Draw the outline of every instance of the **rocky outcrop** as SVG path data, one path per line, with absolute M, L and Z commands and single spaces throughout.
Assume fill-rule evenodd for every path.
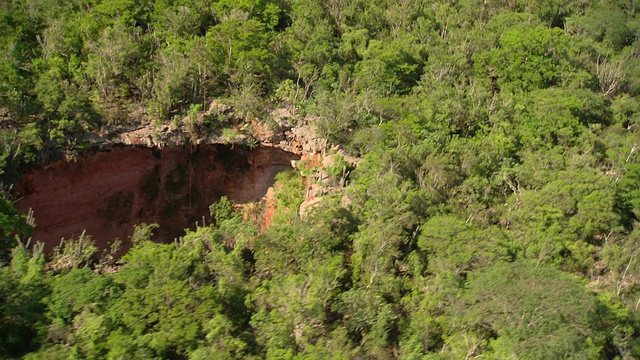
M 298 119 L 286 109 L 278 109 L 271 112 L 269 121 L 259 121 L 255 119 L 244 120 L 238 120 L 228 106 L 219 103 L 214 101 L 208 110 L 195 116 L 187 116 L 180 121 L 160 125 L 150 124 L 135 126 L 105 127 L 98 131 L 87 136 L 86 141 L 98 149 L 108 149 L 116 145 L 139 146 L 154 148 L 172 147 L 190 144 L 200 145 L 213 144 L 235 144 L 253 147 L 258 145 L 278 148 L 302 156 L 307 156 L 319 153 L 324 153 L 329 147 L 327 140 L 319 136 L 312 126 L 313 118 L 309 116 L 303 119 Z M 224 118 L 227 126 L 225 131 L 211 123 L 211 118 Z
M 205 112 L 186 117 L 180 121 L 159 125 L 106 127 L 84 139 L 93 151 L 74 154 L 27 175 L 18 187 L 19 197 L 16 206 L 25 212 L 33 208 L 36 221 L 34 238 L 45 243 L 47 251 L 59 244 L 61 238 L 78 237 L 85 229 L 101 248 L 117 238 L 123 241 L 126 249 L 134 226 L 142 222 L 160 224 L 155 240 L 164 242 L 171 241 L 184 233 L 184 228 L 193 227 L 207 217 L 209 205 L 222 196 L 227 196 L 236 202 L 263 201 L 265 205 L 263 228 L 268 226 L 274 213 L 272 184 L 276 173 L 302 164 L 311 175 L 307 177 L 308 189 L 299 213 L 304 216 L 328 193 L 339 191 L 344 184 L 333 183 L 325 169 L 334 165 L 335 154 L 339 154 L 353 164 L 358 161 L 335 147 L 329 147 L 327 140 L 319 136 L 311 125 L 315 120 L 309 116 L 301 120 L 283 108 L 270 113 L 269 121 L 237 119 L 229 107 L 217 102 L 213 102 Z M 225 130 L 216 126 L 216 121 L 226 121 Z

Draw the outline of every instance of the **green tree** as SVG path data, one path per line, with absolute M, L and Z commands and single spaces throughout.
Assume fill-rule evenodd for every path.
M 46 307 L 43 300 L 50 294 L 49 280 L 44 275 L 45 261 L 41 246 L 36 246 L 33 250 L 28 250 L 23 246 L 18 246 L 13 250 L 11 263 L 0 268 L 0 317 L 0 350 L 3 355 L 9 357 L 18 357 L 30 351 L 37 349 L 46 336 L 46 326 L 47 320 L 45 315 Z
M 25 240 L 31 235 L 32 229 L 27 222 L 27 217 L 16 209 L 11 201 L 3 197 L 0 197 L 0 261 L 7 261 L 12 249 L 17 246 L 16 239 Z
M 640 189 L 637 184 L 640 184 L 640 164 L 628 164 L 624 175 L 618 184 L 617 205 L 621 212 L 628 226 L 633 219 L 640 220 Z
M 464 318 L 469 327 L 477 332 L 485 334 L 487 342 L 484 349 L 471 349 L 474 354 L 485 353 L 494 358 L 515 357 L 537 358 L 542 359 L 563 357 L 589 359 L 599 358 L 606 340 L 607 329 L 600 328 L 598 317 L 598 303 L 595 295 L 589 291 L 574 277 L 551 268 L 539 267 L 523 262 L 499 263 L 486 270 L 473 275 L 469 282 L 469 288 L 464 298 L 467 305 L 464 311 Z
M 558 85 L 577 83 L 580 87 L 592 80 L 589 75 L 574 64 L 574 59 L 570 39 L 562 30 L 556 28 L 550 29 L 540 26 L 535 27 L 522 27 L 504 32 L 497 47 L 474 56 L 475 68 L 478 73 L 483 74 L 494 80 L 499 88 L 513 92 L 528 91 Z
M 494 262 L 502 256 L 500 246 L 506 240 L 501 237 L 493 237 L 499 234 L 489 235 L 475 228 L 462 220 L 450 215 L 434 216 L 421 226 L 421 232 L 417 242 L 418 247 L 427 254 L 429 271 L 436 273 L 450 272 L 458 276 L 466 276 L 467 272 L 486 266 Z

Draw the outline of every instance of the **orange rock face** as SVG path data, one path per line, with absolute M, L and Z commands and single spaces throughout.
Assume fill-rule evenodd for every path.
M 85 229 L 101 249 L 117 238 L 123 241 L 125 250 L 130 246 L 129 239 L 133 230 L 133 226 L 142 222 L 159 224 L 154 240 L 162 242 L 168 242 L 183 234 L 185 228 L 194 228 L 196 222 L 202 224 L 203 216 L 208 219 L 210 204 L 224 195 L 239 203 L 261 200 L 272 184 L 276 173 L 291 168 L 291 161 L 299 157 L 276 148 L 261 147 L 251 151 L 245 148 L 220 145 L 203 145 L 196 147 L 189 146 L 158 149 L 128 147 L 114 148 L 105 152 L 91 152 L 80 155 L 76 162 L 58 161 L 25 176 L 17 188 L 21 199 L 15 204 L 23 213 L 33 208 L 36 224 L 34 240 L 44 242 L 47 253 L 60 242 L 60 238 L 78 237 Z

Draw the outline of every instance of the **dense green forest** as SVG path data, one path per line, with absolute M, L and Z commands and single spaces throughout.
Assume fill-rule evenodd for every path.
M 55 151 L 82 150 L 84 134 L 146 123 L 165 124 L 205 109 L 213 99 L 229 104 L 241 117 L 268 122 L 269 109 L 286 107 L 299 119 L 309 114 L 320 134 L 362 160 L 350 171 L 331 168 L 336 187 L 309 216 L 299 217 L 308 168 L 280 174 L 276 181 L 277 214 L 264 233 L 247 210 L 237 210 L 225 199 L 213 204 L 206 222 L 171 245 L 150 242 L 155 224 L 140 224 L 132 237 L 134 247 L 121 259 L 92 245 L 88 235 L 69 243 L 47 258 L 31 236 L 29 219 L 14 209 L 9 189 L 2 189 L 0 213 L 0 357 L 36 359 L 96 358 L 420 359 L 631 359 L 640 358 L 640 6 L 635 0 L 103 0 L 1 0 L 0 17 L 0 172 L 12 180 L 29 164 L 43 164 Z M 229 125 L 216 117 L 206 125 L 218 129 Z

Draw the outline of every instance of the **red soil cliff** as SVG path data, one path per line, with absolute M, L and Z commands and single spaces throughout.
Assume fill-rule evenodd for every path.
M 291 167 L 290 161 L 299 157 L 279 149 L 262 147 L 250 151 L 246 148 L 221 145 L 202 145 L 197 147 L 188 146 L 157 149 L 128 147 L 114 148 L 109 151 L 84 153 L 79 156 L 76 162 L 58 161 L 25 176 L 17 188 L 21 198 L 15 205 L 23 212 L 33 209 L 36 223 L 34 240 L 44 242 L 47 253 L 60 242 L 61 238 L 78 237 L 84 230 L 96 240 L 96 245 L 102 248 L 117 238 L 123 241 L 126 249 L 134 225 L 143 222 L 160 224 L 154 240 L 164 242 L 170 241 L 184 233 L 184 228 L 193 228 L 196 222 L 202 222 L 203 216 L 208 217 L 208 206 L 224 195 L 237 202 L 260 201 L 272 184 L 276 173 Z

